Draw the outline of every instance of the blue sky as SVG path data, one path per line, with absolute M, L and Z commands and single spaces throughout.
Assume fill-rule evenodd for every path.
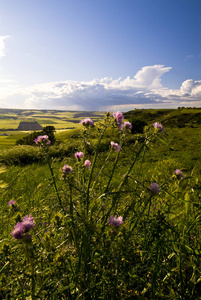
M 48 0 L 21 0 L 5 1 L 1 0 L 0 5 L 0 107 L 11 108 L 21 108 L 79 110 L 117 110 L 126 111 L 136 108 L 175 108 L 179 106 L 191 106 L 201 107 L 201 0 Z

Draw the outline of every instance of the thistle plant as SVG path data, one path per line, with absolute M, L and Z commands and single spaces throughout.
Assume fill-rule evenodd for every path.
M 148 152 L 151 157 L 151 150 L 157 140 L 165 143 L 166 131 L 160 123 L 156 122 L 145 130 L 144 134 L 131 136 L 132 124 L 126 121 L 121 111 L 112 114 L 107 113 L 103 121 L 95 123 L 89 118 L 80 121 L 82 137 L 77 149 L 63 160 L 55 163 L 56 171 L 53 167 L 48 136 L 39 136 L 35 141 L 44 157 L 44 161 L 47 165 L 52 183 L 48 183 L 48 190 L 52 185 L 56 196 L 53 201 L 52 194 L 41 195 L 41 201 L 38 207 L 31 208 L 27 217 L 22 217 L 23 205 L 17 199 L 18 210 L 13 209 L 16 205 L 15 200 L 10 200 L 7 204 L 12 222 L 11 237 L 3 245 L 1 252 L 4 262 L 2 266 L 2 300 L 7 293 L 10 299 L 163 299 L 197 299 L 201 273 L 199 252 L 201 247 L 198 224 L 200 220 L 200 203 L 194 187 L 198 186 L 192 175 L 188 176 L 180 166 L 174 166 L 164 179 L 158 172 L 144 170 L 145 159 Z M 101 151 L 103 143 L 107 143 L 107 151 Z M 6 279 L 6 274 L 10 274 L 11 283 Z M 89 146 L 93 145 L 93 151 L 89 151 Z M 182 207 L 182 213 L 178 212 Z

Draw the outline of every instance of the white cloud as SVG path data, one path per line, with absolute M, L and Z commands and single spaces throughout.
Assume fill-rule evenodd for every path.
M 130 76 L 123 80 L 120 78 L 116 80 L 108 79 L 109 78 L 104 78 L 104 82 L 108 84 L 109 87 L 115 87 L 120 86 L 123 90 L 123 88 L 128 89 L 126 88 L 132 87 L 137 89 L 144 88 L 148 89 L 159 88 L 162 86 L 161 83 L 161 76 L 169 71 L 173 68 L 169 67 L 164 67 L 164 65 L 154 65 L 152 66 L 146 66 L 139 70 L 133 78 L 130 78 Z
M 139 70 L 133 78 L 128 77 L 124 79 L 120 78 L 116 79 L 106 77 L 101 79 L 94 79 L 90 81 L 63 81 L 40 84 L 23 89 L 11 82 L 4 86 L 4 89 L 0 89 L 0 100 L 8 103 L 7 107 L 30 108 L 42 109 L 45 108 L 51 109 L 78 110 L 115 110 L 117 109 L 125 111 L 139 107 L 147 108 L 145 107 L 176 107 L 181 106 L 181 103 L 186 103 L 186 105 L 191 106 L 190 103 L 194 106 L 201 106 L 201 81 L 193 81 L 191 78 L 183 82 L 180 88 L 176 89 L 172 89 L 164 88 L 161 83 L 161 79 L 162 75 L 171 70 L 171 67 L 165 67 L 162 65 L 156 65 L 152 66 L 146 66 Z
M 161 76 L 172 69 L 171 67 L 164 67 L 164 65 L 156 65 L 152 66 L 147 66 L 143 67 L 140 71 L 138 71 L 134 78 L 135 78 L 135 86 L 137 83 L 137 85 L 148 88 L 148 89 L 159 88 L 162 86 L 161 83 Z
M 191 79 L 187 79 L 189 80 L 184 81 L 182 84 L 181 88 L 180 88 L 183 93 L 189 95 L 191 95 L 197 97 L 201 96 L 201 81 L 194 81 Z
M 7 39 L 11 36 L 7 35 L 5 36 L 0 36 L 0 57 L 1 59 L 4 55 L 5 57 L 5 43 L 6 39 Z
M 184 81 L 181 86 L 180 90 L 184 93 L 190 94 L 193 88 L 195 83 L 194 82 L 192 79 L 187 79 L 189 80 Z
M 201 81 L 196 81 L 195 83 L 195 87 L 193 88 L 191 93 L 193 97 L 200 98 L 201 98 Z

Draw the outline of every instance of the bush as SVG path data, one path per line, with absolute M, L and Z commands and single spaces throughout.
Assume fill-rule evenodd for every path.
M 44 155 L 40 152 L 38 147 L 31 146 L 27 145 L 19 145 L 10 149 L 2 150 L 1 154 L 0 155 L 0 162 L 4 164 L 9 166 L 14 165 L 24 165 L 31 164 L 37 162 L 44 162 Z M 54 158 L 58 158 L 61 160 L 68 156 L 73 152 L 75 152 L 78 147 L 79 143 L 75 141 L 74 141 L 70 143 L 59 143 L 58 145 L 50 146 L 49 149 L 49 153 L 50 157 Z
M 42 157 L 42 156 L 38 148 L 31 146 L 28 145 L 24 146 L 16 146 L 10 149 L 4 150 L 1 153 L 0 158 L 0 162 L 6 165 L 24 165 L 29 164 L 35 162 L 41 161 Z
M 27 136 L 23 138 L 16 141 L 16 145 L 33 145 L 35 144 L 34 139 L 38 137 L 40 135 L 48 135 L 49 139 L 50 140 L 52 145 L 54 144 L 56 140 L 55 137 L 54 132 L 55 134 L 55 127 L 53 126 L 45 126 L 42 131 L 35 131 L 31 133 Z
M 131 122 L 132 126 L 132 134 L 143 133 L 144 131 L 144 127 L 148 125 L 147 122 L 141 119 L 137 119 L 133 118 L 130 120 L 129 121 Z

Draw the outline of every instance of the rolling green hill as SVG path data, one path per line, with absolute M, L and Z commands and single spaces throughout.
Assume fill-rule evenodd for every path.
M 155 122 L 160 122 L 164 125 L 170 127 L 178 127 L 180 128 L 188 126 L 193 127 L 197 127 L 201 125 L 201 108 L 180 108 L 176 109 L 138 109 L 134 110 L 124 113 L 125 118 L 129 120 L 136 119 L 144 120 L 148 123 Z

